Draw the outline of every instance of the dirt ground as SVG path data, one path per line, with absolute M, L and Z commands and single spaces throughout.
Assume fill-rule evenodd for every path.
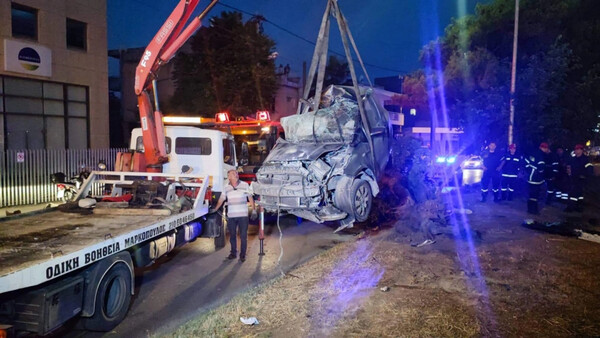
M 175 337 L 217 336 L 222 337 L 254 336 L 265 337 L 360 337 L 371 336 L 416 337 L 449 336 L 600 336 L 600 244 L 570 237 L 565 237 L 527 229 L 520 224 L 527 217 L 524 199 L 498 204 L 478 202 L 479 193 L 471 192 L 453 196 L 454 207 L 472 210 L 472 214 L 454 213 L 444 234 L 436 236 L 436 244 L 416 248 L 409 244 L 416 234 L 410 229 L 395 231 L 392 224 L 358 234 L 356 241 L 340 244 L 282 277 L 240 295 L 228 303 L 190 322 L 169 335 Z M 574 223 L 597 224 L 597 206 L 589 206 L 585 214 L 564 214 L 561 206 L 547 206 L 542 209 L 542 215 L 534 217 L 538 221 L 568 220 Z M 242 324 L 239 317 L 256 317 L 261 323 L 251 326 Z

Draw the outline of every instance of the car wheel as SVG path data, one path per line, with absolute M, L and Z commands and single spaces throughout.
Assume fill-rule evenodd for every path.
M 373 198 L 371 188 L 368 182 L 360 179 L 356 179 L 353 183 L 350 190 L 351 196 L 352 208 L 352 212 L 356 221 L 359 222 L 363 222 L 367 220 L 372 206 L 372 200 Z
M 131 299 L 131 273 L 126 264 L 115 264 L 106 274 L 100 283 L 96 295 L 94 316 L 85 319 L 84 326 L 87 330 L 96 331 L 110 331 L 120 323 L 124 318 L 128 310 Z

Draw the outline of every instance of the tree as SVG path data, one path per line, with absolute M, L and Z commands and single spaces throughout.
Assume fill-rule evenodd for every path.
M 178 54 L 175 59 L 174 75 L 176 90 L 167 107 L 184 114 L 212 117 L 217 111 L 228 111 L 234 115 L 249 115 L 258 110 L 272 109 L 273 101 L 277 86 L 274 63 L 269 57 L 272 53 L 275 45 L 274 41 L 262 33 L 260 16 L 243 23 L 241 12 L 222 12 L 220 16 L 212 18 L 210 27 L 199 30 L 189 41 L 191 52 Z
M 595 9 L 595 0 L 522 0 L 520 10 L 519 43 L 517 69 L 517 92 L 515 98 L 515 138 L 518 143 L 533 147 L 543 141 L 570 146 L 591 138 L 600 112 L 599 86 L 600 82 L 600 12 Z M 421 83 L 425 85 L 430 112 L 448 112 L 445 118 L 463 127 L 469 140 L 477 145 L 488 140 L 502 141 L 507 140 L 510 74 L 514 12 L 514 0 L 497 0 L 490 4 L 477 6 L 475 15 L 455 20 L 446 28 L 444 37 L 430 43 L 424 47 L 421 53 L 421 61 L 424 67 Z

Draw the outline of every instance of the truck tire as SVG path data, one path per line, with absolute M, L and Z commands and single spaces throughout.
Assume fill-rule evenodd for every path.
M 131 299 L 131 271 L 127 265 L 120 263 L 113 266 L 103 277 L 98 287 L 96 294 L 94 315 L 89 318 L 84 318 L 84 326 L 87 330 L 94 331 L 110 331 L 120 323 L 124 318 L 128 311 Z
M 219 236 L 215 237 L 214 240 L 214 244 L 216 249 L 219 249 L 225 247 L 226 243 L 226 235 L 225 222 L 221 222 L 223 223 L 219 226 L 220 232 Z
M 373 196 L 372 195 L 371 187 L 367 181 L 360 179 L 355 179 L 352 184 L 350 191 L 350 196 L 352 205 L 351 216 L 352 214 L 357 222 L 363 222 L 367 220 L 371 209 Z

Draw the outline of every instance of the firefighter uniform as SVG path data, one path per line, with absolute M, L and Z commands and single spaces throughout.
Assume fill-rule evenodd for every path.
M 584 197 L 583 192 L 587 177 L 592 175 L 593 171 L 592 165 L 586 155 L 581 154 L 580 156 L 572 157 L 569 163 L 569 167 L 571 182 L 571 187 L 569 195 L 570 204 L 566 211 L 582 211 Z M 583 146 L 577 145 L 575 149 L 579 149 L 583 150 Z
M 527 177 L 529 196 L 527 206 L 527 213 L 539 214 L 538 201 L 541 187 L 544 182 L 545 158 L 545 153 L 538 149 L 530 155 L 525 158 Z
M 502 186 L 501 184 L 502 198 L 503 200 L 508 199 L 509 201 L 513 199 L 514 190 L 516 186 L 518 174 L 519 169 L 523 166 L 523 159 L 521 155 L 516 154 L 512 154 L 509 152 L 502 157 Z M 508 148 L 510 149 L 514 146 L 512 145 Z
M 556 159 L 558 163 L 557 170 L 555 178 L 555 183 L 556 191 L 555 195 L 557 200 L 566 203 L 568 202 L 569 180 L 567 173 L 567 158 L 565 154 L 559 146 L 556 155 Z
M 555 196 L 557 187 L 556 186 L 559 164 L 557 155 L 551 152 L 547 152 L 545 158 L 545 167 L 544 176 L 546 183 L 547 194 L 546 195 L 546 204 L 550 204 Z
M 489 184 L 491 180 L 492 185 L 492 189 L 494 196 L 494 201 L 500 201 L 500 191 L 501 179 L 500 172 L 497 170 L 501 163 L 501 154 L 497 151 L 487 151 L 482 155 L 484 170 L 481 182 L 481 189 L 482 197 L 481 201 L 484 202 L 487 200 L 487 195 L 489 191 Z

